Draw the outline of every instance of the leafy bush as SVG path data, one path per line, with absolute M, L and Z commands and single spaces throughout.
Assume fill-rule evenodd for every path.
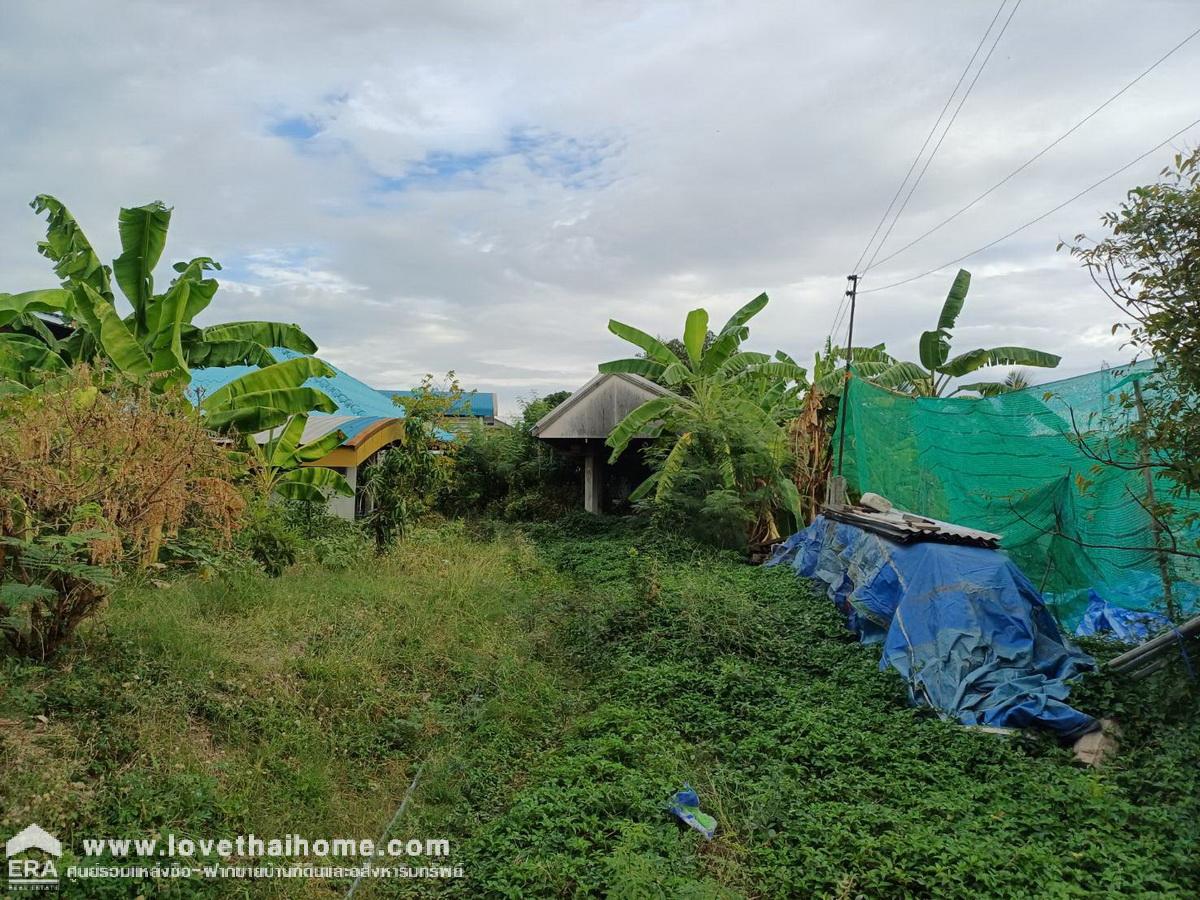
M 545 415 L 570 396 L 569 392 L 561 391 L 521 403 L 521 417 L 510 427 L 486 427 L 478 422 L 462 437 L 454 477 L 443 496 L 443 506 L 448 512 L 459 515 L 479 513 L 497 515 L 509 520 L 522 521 L 557 518 L 578 505 L 580 487 L 579 462 L 555 450 L 532 435 L 532 427 Z
M 1196 299 L 1200 294 L 1200 162 L 1200 147 L 1187 154 L 1177 154 L 1156 183 L 1133 188 L 1117 210 L 1102 215 L 1101 222 L 1110 235 L 1097 242 L 1080 233 L 1071 243 L 1060 243 L 1086 268 L 1095 284 L 1128 318 L 1113 326 L 1113 331 L 1126 330 L 1132 348 L 1160 360 L 1160 372 L 1144 383 L 1144 396 L 1138 398 L 1129 431 L 1137 446 L 1149 448 L 1153 468 L 1171 477 L 1180 492 L 1200 492 L 1200 412 L 1200 311 Z M 1123 467 L 1143 465 L 1139 460 L 1120 459 L 1111 461 Z
M 287 526 L 306 543 L 313 557 L 319 564 L 332 571 L 346 571 L 365 561 L 370 551 L 370 545 L 367 537 L 356 523 L 330 513 L 325 502 L 301 501 L 289 501 L 281 505 L 283 518 Z
M 182 396 L 157 394 L 101 371 L 79 366 L 27 393 L 0 395 L 0 584 L 6 588 L 0 606 L 0 627 L 11 650 L 41 658 L 51 654 L 107 596 L 111 579 L 128 566 L 155 564 L 163 543 L 188 528 L 204 528 L 217 543 L 228 545 L 246 504 L 232 481 L 239 472 L 227 453 L 210 440 L 192 406 Z
M 262 568 L 270 577 L 279 577 L 289 567 L 296 563 L 302 549 L 301 539 L 288 525 L 279 509 L 271 505 L 259 503 L 253 507 L 246 523 L 238 535 L 238 543 Z
M 452 371 L 447 374 L 448 388 L 435 389 L 433 375 L 426 375 L 415 389 L 393 401 L 404 409 L 404 432 L 402 442 L 383 451 L 362 470 L 361 483 L 368 507 L 362 521 L 380 550 L 391 545 L 437 504 L 453 478 L 459 445 L 448 431 L 448 414 L 463 400 L 463 392 Z

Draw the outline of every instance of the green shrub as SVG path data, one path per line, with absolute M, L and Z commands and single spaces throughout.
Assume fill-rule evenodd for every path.
M 260 504 L 252 509 L 244 526 L 237 536 L 237 542 L 262 568 L 265 573 L 272 577 L 279 577 L 289 567 L 296 563 L 303 546 L 300 536 L 289 527 L 281 511 L 272 505 Z
M 580 462 L 560 453 L 532 435 L 532 429 L 536 422 L 569 396 L 569 392 L 557 392 L 541 398 L 523 402 L 520 418 L 510 427 L 487 427 L 479 422 L 461 436 L 454 476 L 443 493 L 441 505 L 446 512 L 456 515 L 498 515 L 510 521 L 530 521 L 556 519 L 580 504 Z

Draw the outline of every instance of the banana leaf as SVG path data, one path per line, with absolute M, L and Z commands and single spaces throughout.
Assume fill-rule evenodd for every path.
M 279 347 L 307 354 L 316 352 L 317 346 L 312 340 L 298 325 L 263 321 L 244 321 L 227 323 L 202 329 L 203 338 L 207 341 L 251 341 L 268 348 Z
M 313 466 L 306 466 L 285 473 L 276 483 L 275 492 L 283 498 L 297 500 L 320 501 L 325 499 L 327 491 L 345 496 L 353 496 L 353 490 L 343 476 L 332 469 Z
M 685 324 L 683 342 L 688 356 L 693 366 L 699 366 L 704 348 L 704 341 L 707 334 L 708 324 L 708 313 L 702 307 L 688 312 Z
M 229 409 L 236 405 L 243 405 L 237 400 L 240 395 L 297 388 L 310 378 L 331 377 L 336 373 L 329 365 L 314 357 L 298 357 L 255 370 L 232 381 L 218 389 L 204 399 L 201 404 L 204 409 L 211 412 Z M 309 409 L 292 409 L 291 412 L 307 412 Z M 330 412 L 336 411 L 336 404 L 333 409 L 323 410 Z
M 75 309 L 84 311 L 84 319 L 98 326 L 95 330 L 98 342 L 105 354 L 119 370 L 133 377 L 146 376 L 153 370 L 150 359 L 119 316 L 111 303 L 97 292 L 89 283 L 81 282 L 74 296 Z
M 153 293 L 153 272 L 165 247 L 172 211 L 157 201 L 140 207 L 120 209 L 117 227 L 123 252 L 113 263 L 113 274 L 121 290 L 132 305 L 136 322 L 136 334 L 147 334 L 147 313 Z
M 613 451 L 610 457 L 610 462 L 615 462 L 627 447 L 630 441 L 646 429 L 650 424 L 664 416 L 679 399 L 675 397 L 660 397 L 646 401 L 627 414 L 608 436 L 606 443 Z
M 638 329 L 615 320 L 609 320 L 608 327 L 610 332 L 644 350 L 650 358 L 667 367 L 679 360 L 672 351 L 660 340 Z

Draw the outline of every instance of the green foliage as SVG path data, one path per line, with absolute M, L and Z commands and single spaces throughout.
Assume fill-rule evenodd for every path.
M 679 527 L 726 547 L 776 540 L 781 526 L 800 521 L 800 501 L 792 478 L 793 462 L 787 434 L 782 425 L 800 413 L 799 398 L 807 383 L 805 370 L 780 351 L 773 357 L 740 349 L 749 334 L 748 321 L 768 304 L 764 293 L 737 311 L 710 343 L 706 339 L 709 315 L 702 309 L 690 312 L 684 330 L 685 358 L 680 359 L 665 343 L 631 326 L 611 320 L 609 330 L 642 349 L 645 357 L 601 363 L 600 372 L 636 372 L 670 387 L 669 394 L 648 401 L 629 413 L 607 438 L 614 462 L 636 437 L 647 436 L 656 439 L 644 455 L 655 471 L 633 494 L 632 499 L 645 502 L 665 527 Z
M 1144 384 L 1144 414 L 1129 427 L 1130 436 L 1152 453 L 1152 463 L 1173 478 L 1181 491 L 1200 491 L 1200 419 L 1200 319 L 1196 301 L 1200 290 L 1200 161 L 1200 148 L 1188 154 L 1176 154 L 1171 165 L 1163 169 L 1157 182 L 1132 189 L 1117 210 L 1105 214 L 1100 221 L 1110 235 L 1097 243 L 1080 234 L 1066 247 L 1087 270 L 1098 287 L 1129 319 L 1113 326 L 1114 333 L 1124 329 L 1133 348 L 1159 360 L 1161 373 Z
M 403 885 L 415 896 L 949 897 L 1194 896 L 1200 887 L 1194 852 L 1200 833 L 1200 732 L 1195 693 L 1172 672 L 1138 682 L 1093 676 L 1074 688 L 1071 700 L 1095 715 L 1119 714 L 1125 733 L 1116 763 L 1100 772 L 1076 766 L 1066 749 L 1039 735 L 1007 738 L 965 729 L 908 706 L 901 681 L 877 668 L 877 651 L 857 645 L 828 599 L 813 594 L 787 570 L 763 570 L 633 521 L 578 517 L 528 528 L 532 541 L 504 529 L 478 544 L 456 526 L 413 529 L 407 540 L 366 566 L 335 575 L 301 567 L 278 578 L 198 582 L 123 591 L 87 635 L 89 653 L 74 652 L 57 667 L 10 661 L 1 669 L 0 715 L 28 727 L 0 727 L 0 838 L 36 820 L 72 846 L 95 834 L 332 834 L 375 838 L 388 823 L 422 761 L 423 773 L 397 830 L 401 836 L 446 836 L 464 879 Z M 669 817 L 664 802 L 688 780 L 720 826 L 711 844 Z M 319 879 L 267 886 L 284 896 L 345 895 L 349 880 Z M 119 887 L 155 897 L 179 886 L 149 880 Z M 72 896 L 98 896 L 116 882 L 72 883 Z M 189 892 L 228 894 L 228 884 L 194 881 Z
M 288 568 L 296 563 L 302 549 L 301 539 L 288 525 L 280 510 L 273 506 L 260 502 L 252 507 L 243 526 L 237 536 L 237 544 L 258 563 L 267 575 L 274 578 L 281 576 Z
M 289 417 L 283 425 L 268 433 L 263 441 L 253 435 L 247 436 L 245 444 L 252 467 L 258 498 L 265 503 L 274 495 L 288 500 L 314 502 L 324 502 L 331 493 L 352 497 L 354 492 L 342 474 L 332 469 L 307 465 L 319 460 L 341 445 L 346 436 L 338 429 L 306 443 L 302 443 L 304 430 L 309 418 L 306 412 Z
M 113 581 L 112 569 L 92 563 L 92 543 L 108 539 L 108 533 L 97 529 L 76 530 L 64 533 L 46 528 L 31 527 L 20 537 L 0 535 L 0 632 L 9 650 L 19 655 L 40 659 L 48 657 L 70 637 L 79 623 L 92 614 L 107 595 Z
M 275 367 L 270 347 L 282 347 L 304 353 L 316 352 L 316 344 L 296 325 L 256 321 L 235 322 L 201 328 L 192 321 L 210 305 L 219 285 L 209 274 L 221 266 L 207 256 L 173 264 L 175 275 L 165 292 L 155 293 L 153 273 L 164 252 L 172 211 L 160 202 L 120 210 L 118 228 L 122 252 L 109 267 L 103 264 L 77 222 L 60 200 L 41 194 L 31 204 L 37 213 L 47 214 L 47 237 L 37 245 L 40 253 L 52 261 L 62 288 L 12 295 L 0 293 L 0 326 L 7 325 L 14 333 L 0 334 L 0 379 L 28 387 L 39 371 L 56 371 L 81 362 L 105 362 L 130 379 L 160 392 L 187 386 L 191 367 L 243 365 Z M 273 392 L 258 394 L 243 389 L 237 406 L 230 403 L 233 393 L 223 391 L 223 402 L 209 398 L 205 408 L 212 428 L 252 432 L 277 426 L 290 415 L 314 410 L 333 411 L 337 406 L 322 392 L 299 386 L 306 379 L 262 377 L 255 382 L 261 392 L 267 383 Z M 58 316 L 74 330 L 67 339 L 56 339 L 35 314 Z M 127 315 L 118 312 L 112 284 L 113 277 L 132 310 Z M 331 373 L 323 364 L 309 375 Z
M 532 429 L 540 419 L 570 396 L 569 392 L 562 391 L 522 402 L 520 418 L 510 426 L 487 427 L 475 422 L 470 430 L 458 437 L 460 441 L 454 478 L 444 496 L 443 507 L 447 512 L 459 515 L 492 514 L 510 520 L 528 520 L 554 518 L 579 505 L 580 467 L 578 461 L 558 452 L 532 435 Z
M 380 551 L 390 546 L 424 515 L 434 508 L 453 480 L 459 444 L 448 430 L 448 413 L 463 402 L 463 392 L 452 370 L 447 375 L 447 386 L 443 389 L 436 388 L 433 374 L 425 375 L 420 384 L 407 396 L 395 398 L 394 403 L 404 409 L 402 442 L 381 452 L 361 473 L 362 487 L 368 505 L 363 525 L 371 533 Z
M 327 502 L 322 498 L 318 500 L 294 500 L 283 503 L 280 507 L 285 525 L 304 542 L 313 559 L 325 569 L 335 572 L 345 572 L 367 563 L 371 548 L 369 540 L 357 523 L 344 519 L 329 512 Z
M 827 599 L 810 595 L 787 570 L 759 571 L 629 523 L 577 523 L 536 529 L 548 559 L 575 578 L 581 593 L 560 595 L 550 612 L 587 678 L 595 705 L 522 782 L 516 797 L 464 846 L 476 893 L 528 896 L 604 895 L 635 885 L 655 884 L 667 896 L 1084 896 L 1099 884 L 1127 894 L 1188 895 L 1200 882 L 1191 854 L 1200 810 L 1200 736 L 1194 690 L 1159 704 L 1169 679 L 1150 684 L 1090 678 L 1076 700 L 1093 713 L 1120 715 L 1127 728 L 1120 761 L 1099 773 L 1073 765 L 1068 751 L 1041 735 L 1007 739 L 958 727 L 907 706 L 900 680 L 876 669 L 877 653 L 854 642 Z M 689 779 L 720 826 L 711 845 L 676 825 L 662 812 L 662 799 Z

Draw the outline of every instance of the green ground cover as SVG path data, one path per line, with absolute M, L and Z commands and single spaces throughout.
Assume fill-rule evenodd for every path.
M 1132 685 L 1096 678 L 1076 688 L 1075 700 L 1092 714 L 1119 714 L 1126 733 L 1117 764 L 1099 772 L 1080 768 L 1049 738 L 1008 739 L 967 731 L 907 706 L 901 684 L 846 632 L 832 606 L 784 571 L 761 570 L 626 523 L 573 520 L 519 531 L 454 525 L 416 532 L 386 557 L 343 574 L 302 566 L 279 578 L 128 588 L 51 667 L 6 661 L 0 676 L 0 826 L 5 834 L 35 820 L 71 844 L 80 836 L 232 833 L 378 836 L 421 765 L 421 778 L 395 837 L 449 837 L 466 878 L 453 882 L 364 884 L 356 897 L 442 894 L 469 896 L 1194 896 L 1200 889 L 1200 731 L 1194 695 L 1166 676 Z M 77 896 L 341 896 L 347 881 L 71 885 Z M 720 824 L 714 842 L 679 828 L 664 812 L 664 801 L 687 780 Z

